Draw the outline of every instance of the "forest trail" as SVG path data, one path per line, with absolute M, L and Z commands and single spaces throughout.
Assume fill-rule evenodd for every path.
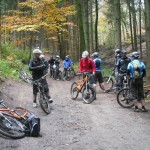
M 11 80 L 8 81 L 3 90 L 5 101 L 11 106 L 20 106 L 28 109 L 34 113 L 41 118 L 41 137 L 36 138 L 32 137 L 26 137 L 22 139 L 17 140 L 5 139 L 0 136 L 0 141 L 1 149 L 8 150 L 42 150 L 108 150 L 149 150 L 150 136 L 150 112 L 146 113 L 136 113 L 131 109 L 124 109 L 119 106 L 116 101 L 116 94 L 109 94 L 103 93 L 97 86 L 97 100 L 90 104 L 84 104 L 81 98 L 81 94 L 76 100 L 72 100 L 70 96 L 70 88 L 72 81 L 57 81 L 49 78 L 49 75 L 47 78 L 49 84 L 50 90 L 51 95 L 54 101 L 52 105 L 52 113 L 46 116 L 40 107 L 36 108 L 32 108 L 32 86 L 27 84 L 23 82 L 18 82 Z

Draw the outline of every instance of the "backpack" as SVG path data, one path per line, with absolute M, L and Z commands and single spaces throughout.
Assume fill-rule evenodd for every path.
M 95 62 L 96 69 L 97 68 L 99 68 L 101 64 L 101 62 L 98 58 Z
M 34 136 L 35 137 L 39 136 L 40 130 L 40 118 L 37 117 L 33 114 L 31 114 L 27 120 L 28 125 L 30 132 L 30 136 Z
M 134 72 L 133 77 L 135 79 L 137 79 L 141 77 L 140 74 L 141 62 L 140 61 L 137 63 L 136 64 L 133 60 L 131 63 L 132 64 L 134 68 Z

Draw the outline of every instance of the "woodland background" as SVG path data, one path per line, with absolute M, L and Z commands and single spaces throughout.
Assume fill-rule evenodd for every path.
M 108 57 L 113 57 L 114 50 L 120 48 L 126 48 L 129 44 L 131 48 L 127 50 L 130 54 L 133 51 L 139 51 L 141 55 L 141 59 L 144 59 L 147 69 L 147 78 L 150 83 L 150 0 L 0 0 L 0 52 L 1 56 L 0 63 L 0 77 L 6 69 L 5 74 L 13 74 L 13 70 L 6 68 L 15 68 L 19 67 L 23 64 L 27 64 L 32 54 L 32 50 L 36 47 L 40 47 L 42 51 L 51 55 L 60 55 L 61 59 L 64 59 L 65 55 L 69 54 L 72 58 L 74 62 L 79 62 L 81 55 L 84 50 L 88 50 L 91 54 L 95 51 L 102 52 Z M 142 43 L 147 43 L 143 50 Z

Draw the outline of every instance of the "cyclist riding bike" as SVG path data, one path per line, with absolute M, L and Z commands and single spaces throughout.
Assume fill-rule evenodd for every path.
M 41 50 L 37 48 L 38 49 L 34 49 L 33 52 L 33 56 L 34 54 L 33 58 L 30 61 L 29 66 L 29 70 L 32 71 L 32 75 L 33 81 L 37 80 L 46 74 L 47 74 L 48 70 L 48 62 L 42 57 L 41 59 L 40 57 L 42 53 L 42 51 Z M 42 78 L 42 83 L 44 87 L 45 92 L 48 98 L 49 98 L 49 102 L 51 103 L 53 102 L 49 94 L 49 90 L 47 80 L 46 82 L 46 78 L 44 78 L 43 80 Z M 38 90 L 37 85 L 34 85 L 33 83 L 33 107 L 37 107 L 37 96 Z
M 66 76 L 67 69 L 72 66 L 73 62 L 72 61 L 69 57 L 69 56 L 68 54 L 65 58 L 65 60 L 63 62 L 64 71 L 62 72 L 64 72 L 64 76 L 63 80 L 65 80 Z

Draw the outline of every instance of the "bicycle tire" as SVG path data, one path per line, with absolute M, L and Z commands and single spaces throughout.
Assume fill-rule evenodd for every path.
M 24 128 L 23 130 L 24 125 L 22 124 L 14 118 L 3 114 L 4 117 L 2 118 L 0 118 L 0 133 L 5 136 L 9 138 L 15 139 L 19 139 L 25 137 L 26 135 Z
M 104 76 L 103 79 L 103 81 L 105 89 L 103 89 L 103 88 L 100 83 L 100 88 L 103 90 L 109 91 L 110 89 L 111 91 L 114 85 L 114 82 L 112 78 L 109 79 L 109 76 Z
M 39 102 L 42 109 L 46 114 L 50 114 L 51 113 L 51 109 L 50 104 L 48 100 L 48 99 L 45 94 L 41 93 L 40 94 Z
M 78 96 L 79 92 L 77 88 L 77 83 L 75 82 L 73 82 L 71 86 L 70 92 L 72 100 L 75 100 Z
M 84 87 L 82 92 L 82 98 L 83 100 L 86 104 L 89 104 L 92 103 L 95 100 L 95 97 L 96 97 L 96 91 L 95 88 L 92 85 L 89 85 L 87 86 L 87 90 L 86 90 L 86 87 Z M 88 91 L 87 91 L 88 90 Z
M 117 101 L 120 106 L 124 108 L 130 108 L 134 106 L 134 103 L 130 96 L 130 89 L 128 88 L 124 88 L 120 90 L 117 95 Z
M 71 76 L 69 75 L 71 75 L 71 71 L 69 70 L 67 70 L 66 73 L 66 80 L 69 81 L 71 80 Z
M 62 73 L 59 69 L 59 79 L 62 80 L 63 76 L 62 78 Z

